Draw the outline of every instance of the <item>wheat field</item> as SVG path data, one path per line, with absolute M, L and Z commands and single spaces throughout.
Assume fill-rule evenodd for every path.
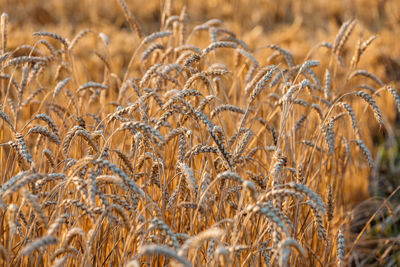
M 374 189 L 383 179 L 382 151 L 378 149 L 378 142 L 389 147 L 397 147 L 396 119 L 400 110 L 400 69 L 398 44 L 400 28 L 400 3 L 396 1 L 336 1 L 255 1 L 250 5 L 244 1 L 147 1 L 131 0 L 96 1 L 90 0 L 52 1 L 0 0 L 0 137 L 0 261 L 3 266 L 371 266 L 400 266 L 399 226 L 400 210 L 395 203 L 399 177 L 383 196 L 374 198 Z

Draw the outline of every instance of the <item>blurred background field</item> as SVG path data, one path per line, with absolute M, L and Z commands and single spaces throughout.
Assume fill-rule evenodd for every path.
M 384 82 L 398 82 L 400 78 L 398 67 L 400 63 L 400 52 L 397 46 L 400 33 L 400 3 L 395 0 L 341 0 L 333 1 L 323 0 L 319 1 L 255 0 L 250 2 L 242 0 L 230 1 L 206 0 L 202 1 L 174 1 L 172 14 L 178 14 L 183 6 L 187 6 L 190 25 L 197 25 L 213 18 L 217 18 L 221 20 L 241 38 L 249 44 L 252 49 L 267 43 L 278 43 L 288 49 L 297 57 L 302 58 L 309 49 L 319 41 L 333 39 L 342 23 L 349 19 L 354 19 L 358 21 L 357 33 L 352 36 L 351 40 L 354 45 L 358 37 L 362 36 L 366 38 L 376 33 L 379 37 L 362 60 L 370 64 L 369 69 L 373 68 L 373 73 L 382 78 Z M 120 58 L 127 56 L 122 52 L 132 52 L 132 39 L 137 38 L 131 32 L 118 4 L 114 1 L 80 0 L 56 0 L 40 1 L 18 0 L 0 0 L 0 8 L 10 16 L 10 32 L 14 33 L 9 45 L 15 46 L 25 40 L 31 40 L 30 31 L 44 29 L 48 31 L 55 30 L 67 36 L 72 36 L 83 29 L 88 28 L 106 33 L 112 41 L 111 46 L 118 50 Z M 152 0 L 148 1 L 130 0 L 126 1 L 146 34 L 157 31 L 160 27 L 163 1 Z

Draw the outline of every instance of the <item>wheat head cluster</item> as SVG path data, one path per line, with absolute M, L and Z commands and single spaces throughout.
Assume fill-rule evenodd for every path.
M 119 0 L 120 10 L 138 39 L 128 65 L 119 73 L 112 71 L 115 65 L 108 49 L 111 40 L 106 34 L 87 29 L 72 37 L 45 31 L 32 32 L 31 42 L 9 50 L 7 42 L 14 37 L 8 26 L 10 18 L 4 12 L 1 17 L 0 91 L 1 177 L 0 200 L 1 218 L 0 261 L 3 266 L 331 266 L 343 266 L 352 249 L 352 242 L 346 239 L 344 226 L 347 188 L 353 186 L 352 174 L 375 172 L 374 158 L 367 145 L 372 133 L 370 129 L 359 127 L 361 122 L 377 125 L 376 129 L 384 129 L 387 122 L 377 99 L 385 97 L 400 111 L 400 98 L 395 89 L 367 70 L 358 68 L 360 59 L 377 36 L 360 39 L 355 47 L 347 47 L 347 42 L 357 24 L 356 20 L 345 21 L 334 39 L 318 43 L 301 62 L 288 50 L 277 44 L 266 44 L 255 52 L 219 19 L 213 19 L 191 26 L 186 9 L 174 15 L 170 6 L 165 5 L 159 31 L 146 35 L 124 0 Z M 82 53 L 93 53 L 99 60 L 95 75 L 82 69 L 79 58 Z M 79 45 L 87 38 L 97 40 L 94 49 Z

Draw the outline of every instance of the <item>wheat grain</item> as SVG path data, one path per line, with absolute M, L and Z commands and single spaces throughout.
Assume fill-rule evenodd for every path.
M 68 49 L 69 43 L 69 41 L 68 40 L 64 38 L 60 35 L 56 33 L 48 32 L 36 32 L 32 35 L 34 36 L 38 36 L 39 37 L 43 36 L 45 37 L 49 37 L 60 42 L 65 47 L 63 48 Z
M 267 47 L 271 49 L 275 50 L 279 53 L 283 55 L 289 67 L 290 68 L 294 66 L 294 57 L 290 51 L 285 49 L 283 49 L 279 46 L 277 45 L 271 44 L 266 46 Z
M 82 30 L 73 38 L 68 47 L 68 50 L 71 51 L 74 49 L 74 48 L 82 38 L 90 33 L 93 33 L 92 30 L 88 29 L 83 29 L 85 30 Z
M 15 129 L 11 120 L 9 116 L 1 110 L 0 111 L 0 115 L 1 119 L 3 119 L 9 126 L 12 131 L 15 132 Z
M 165 28 L 169 28 L 174 22 L 178 22 L 180 18 L 178 17 L 180 16 L 175 15 L 173 16 L 168 16 L 168 17 L 165 21 L 164 23 L 165 27 Z
M 71 216 L 68 214 L 63 214 L 58 217 L 57 218 L 54 223 L 51 224 L 48 228 L 46 234 L 47 236 L 51 236 L 55 235 L 57 231 L 58 231 L 62 224 L 66 223 L 67 219 Z
M 372 97 L 372 96 L 367 93 L 360 91 L 361 92 L 357 92 L 356 95 L 361 97 L 364 100 L 370 105 L 374 112 L 374 115 L 378 123 L 382 126 L 383 126 L 383 119 L 379 108 L 377 104 L 373 98 Z
M 147 44 L 153 42 L 154 40 L 166 37 L 172 35 L 172 32 L 170 31 L 162 31 L 164 32 L 159 32 L 153 33 L 150 35 L 144 38 L 142 42 L 143 44 Z
M 147 60 L 150 55 L 156 50 L 164 50 L 165 48 L 165 46 L 160 44 L 155 43 L 153 44 L 147 49 L 143 52 L 141 57 L 141 61 L 143 61 Z
M 40 134 L 48 138 L 49 138 L 49 140 L 58 145 L 62 144 L 61 143 L 61 141 L 59 137 L 51 132 L 46 128 L 41 126 L 35 126 L 31 127 L 25 136 L 25 137 L 32 133 L 35 133 Z
M 376 35 L 372 36 L 370 38 L 363 42 L 361 42 L 361 40 L 358 41 L 357 48 L 353 57 L 350 64 L 351 64 L 352 67 L 356 67 L 359 61 L 361 56 L 365 51 L 366 49 L 377 37 Z
M 361 150 L 365 157 L 367 158 L 368 162 L 369 165 L 371 169 L 374 169 L 375 167 L 375 163 L 372 157 L 371 153 L 368 148 L 365 144 L 363 140 L 359 139 L 360 140 L 351 140 L 356 143 L 356 144 Z
M 57 56 L 57 52 L 53 45 L 51 43 L 44 39 L 41 39 L 36 42 L 37 45 L 42 44 L 49 50 L 52 56 Z
M 13 66 L 16 65 L 20 65 L 26 63 L 27 63 L 45 62 L 46 58 L 31 56 L 19 56 L 21 57 L 16 57 L 12 59 L 7 62 L 7 67 Z
M 2 55 L 7 49 L 8 29 L 8 14 L 6 13 L 2 13 L 0 21 L 1 33 L 1 38 L 2 42 L 1 49 Z
M 137 256 L 146 255 L 163 255 L 171 258 L 184 265 L 185 266 L 192 266 L 192 264 L 185 258 L 177 254 L 176 252 L 169 248 L 165 246 L 157 245 L 148 245 L 144 246 L 141 246 L 139 250 L 139 255 Z
M 95 89 L 99 89 L 104 90 L 109 89 L 109 86 L 91 81 L 82 85 L 78 88 L 77 93 L 91 88 Z
M 204 231 L 200 233 L 195 236 L 191 237 L 185 241 L 185 242 L 180 249 L 178 253 L 179 256 L 182 257 L 187 255 L 190 248 L 196 248 L 200 246 L 202 242 L 203 242 L 207 240 L 217 239 L 217 240 L 223 236 L 224 232 L 223 230 L 216 228 L 212 228 Z
M 352 32 L 357 22 L 355 20 L 349 21 L 351 20 L 348 20 L 342 25 L 337 35 L 336 36 L 333 47 L 333 53 L 338 56 L 341 54 L 343 48 Z
M 256 83 L 255 88 L 251 94 L 249 98 L 249 103 L 252 103 L 260 94 L 272 77 L 275 72 L 279 70 L 278 69 L 276 66 L 274 66 Z
M 393 97 L 395 101 L 398 112 L 400 112 L 400 97 L 396 90 L 392 87 L 388 85 L 384 87 Z
M 122 8 L 126 19 L 129 23 L 130 25 L 135 31 L 139 38 L 142 38 L 142 33 L 141 28 L 140 28 L 136 18 L 128 8 L 126 2 L 123 0 L 119 0 L 119 3 L 121 7 Z
M 206 55 L 211 52 L 217 49 L 222 48 L 231 48 L 236 49 L 238 48 L 236 44 L 231 42 L 223 41 L 218 41 L 220 42 L 215 42 L 209 45 L 207 48 L 203 49 L 203 55 Z M 239 50 L 238 51 L 239 53 Z
M 246 111 L 239 107 L 238 107 L 228 104 L 224 105 L 222 105 L 215 108 L 211 113 L 211 119 L 212 119 L 217 115 L 223 111 L 228 111 L 241 114 L 244 114 L 245 112 Z
M 333 219 L 334 215 L 334 210 L 335 206 L 334 199 L 334 191 L 331 185 L 328 185 L 328 198 L 327 203 L 328 201 L 327 208 L 327 217 L 328 221 L 331 221 Z
M 131 190 L 136 193 L 143 197 L 144 197 L 144 193 L 140 187 L 131 180 L 126 173 L 123 172 L 119 167 L 112 163 L 106 160 L 97 160 L 92 163 L 94 163 L 109 169 L 119 176 L 123 181 L 130 189 Z
M 344 109 L 345 109 L 350 118 L 352 122 L 352 126 L 357 136 L 360 136 L 360 128 L 358 126 L 356 116 L 353 109 L 349 104 L 342 102 L 341 101 L 340 106 Z
M 381 86 L 384 86 L 384 84 L 378 77 L 371 73 L 366 70 L 357 70 L 353 72 L 352 72 L 349 77 L 348 80 L 349 80 L 357 76 L 363 76 L 369 78 L 374 81 Z
M 257 213 L 258 213 L 265 216 L 274 223 L 274 225 L 278 228 L 280 232 L 284 233 L 287 236 L 289 236 L 289 231 L 286 226 L 273 210 L 275 210 L 276 209 L 271 209 L 270 207 L 262 205 L 250 205 L 245 208 L 250 212 Z
M 47 246 L 56 244 L 60 241 L 55 237 L 53 236 L 44 236 L 46 237 L 42 237 L 35 240 L 27 246 L 24 247 L 21 252 L 22 255 L 29 255 L 33 253 L 34 251 L 39 249 L 44 246 Z
M 344 258 L 345 248 L 344 241 L 344 237 L 343 233 L 339 230 L 339 233 L 337 239 L 337 262 L 338 266 L 342 267 L 344 263 Z
M 305 257 L 305 253 L 304 249 L 295 239 L 291 238 L 287 238 L 281 241 L 280 241 L 277 247 L 277 253 L 279 253 L 280 254 L 279 259 L 279 266 L 288 266 L 287 264 L 289 259 L 290 253 L 290 249 L 289 251 L 288 247 L 292 247 L 296 249 L 303 257 Z M 272 262 L 273 261 L 275 254 L 272 258 Z

